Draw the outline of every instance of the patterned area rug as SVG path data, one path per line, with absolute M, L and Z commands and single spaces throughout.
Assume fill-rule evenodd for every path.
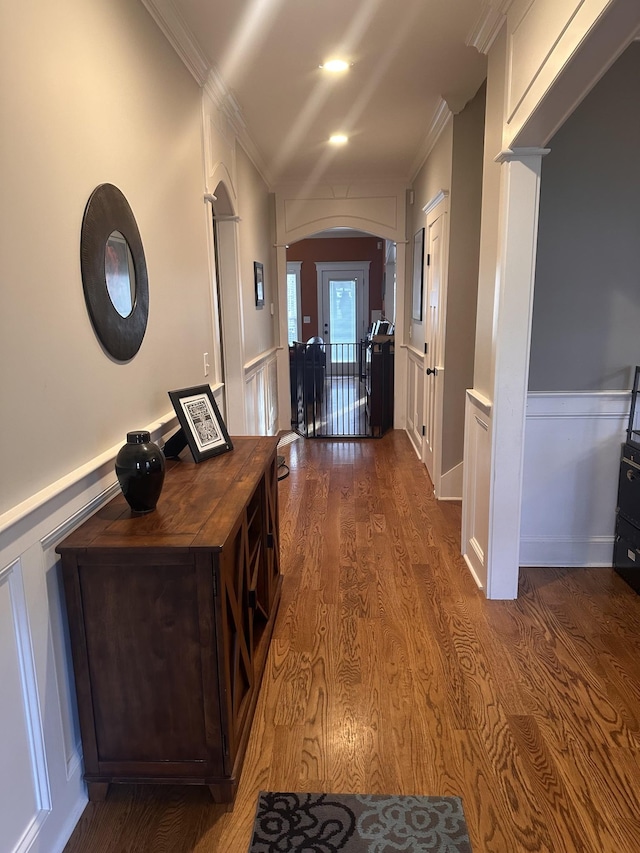
M 472 853 L 461 800 L 456 797 L 377 796 L 301 793 L 261 792 L 258 802 L 252 840 L 249 853 L 348 853 L 426 853 L 431 850 L 440 853 Z

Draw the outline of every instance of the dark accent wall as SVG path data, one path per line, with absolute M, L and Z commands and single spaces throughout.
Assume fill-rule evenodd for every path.
M 633 368 L 640 361 L 640 43 L 634 41 L 585 99 L 549 143 L 550 152 L 543 160 L 529 383 L 530 391 L 578 391 L 623 390 L 631 388 Z
M 308 340 L 312 336 L 318 335 L 317 280 L 316 262 L 363 261 L 370 261 L 369 280 L 369 310 L 382 310 L 382 280 L 384 265 L 384 239 L 376 237 L 346 237 L 342 238 L 308 238 L 291 245 L 287 250 L 287 261 L 301 261 L 301 299 L 300 316 L 310 316 L 311 322 L 302 326 L 302 340 Z

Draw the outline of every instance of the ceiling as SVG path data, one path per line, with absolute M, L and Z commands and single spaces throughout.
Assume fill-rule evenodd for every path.
M 425 141 L 447 106 L 456 112 L 473 96 L 486 76 L 486 57 L 466 43 L 487 5 L 480 0 L 247 0 L 165 0 L 172 3 L 176 18 L 200 57 L 201 65 L 233 103 L 235 115 L 252 155 L 270 183 L 297 181 L 410 180 L 426 154 Z M 354 63 L 346 73 L 334 76 L 318 67 L 334 55 Z M 338 148 L 328 144 L 329 135 L 339 132 L 349 135 L 349 143 Z M 144 0 L 149 9 L 154 1 Z

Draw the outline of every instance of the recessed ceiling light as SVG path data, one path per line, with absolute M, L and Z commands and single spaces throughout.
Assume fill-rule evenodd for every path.
M 329 142 L 335 145 L 342 145 L 348 143 L 348 137 L 343 134 L 335 134 L 330 137 Z
M 346 71 L 350 67 L 350 63 L 344 60 L 338 59 L 332 59 L 319 66 L 323 69 L 332 72 L 341 72 Z

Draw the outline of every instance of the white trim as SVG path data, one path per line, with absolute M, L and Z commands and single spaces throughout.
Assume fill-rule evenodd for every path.
M 424 363 L 425 356 L 424 352 L 419 349 L 411 343 L 407 344 L 401 344 L 400 347 L 407 350 L 408 355 L 414 357 L 423 361 Z
M 488 54 L 490 49 L 507 19 L 507 12 L 513 0 L 504 0 L 499 3 L 486 4 L 473 28 L 465 40 L 465 44 L 476 49 L 479 53 Z
M 159 27 L 197 83 L 202 87 L 206 81 L 210 63 L 183 18 L 171 0 L 142 0 L 143 4 L 153 19 Z
M 253 372 L 262 365 L 274 359 L 277 355 L 278 347 L 272 347 L 244 364 L 245 375 Z
M 369 259 L 365 261 L 321 262 L 315 262 L 317 272 L 330 271 L 357 271 L 362 270 L 369 271 L 371 262 Z
M 491 417 L 493 402 L 476 390 L 472 388 L 466 390 L 466 394 L 469 401 L 482 410 L 487 417 Z
M 490 495 L 490 459 L 491 405 L 487 399 L 477 392 L 467 390 L 465 401 L 465 422 L 463 460 L 463 490 L 461 548 L 463 556 L 479 588 L 485 589 L 487 574 L 486 550 L 488 546 L 488 519 Z
M 113 462 L 123 442 L 119 442 L 106 451 L 90 460 L 11 509 L 0 515 L 0 534 L 10 527 L 25 519 L 30 515 L 71 488 L 85 478 L 90 476 L 104 466 Z M 174 410 L 143 428 L 151 433 L 152 440 L 156 441 L 178 423 Z
M 450 501 L 462 500 L 463 480 L 463 462 L 461 462 L 441 475 L 440 482 L 440 491 L 439 500 Z
M 478 576 L 475 569 L 473 564 L 466 554 L 464 554 L 463 558 L 469 570 L 471 575 L 477 586 L 480 590 L 484 590 L 483 584 L 481 580 Z M 475 540 L 471 540 L 471 545 L 474 545 Z
M 325 273 L 337 272 L 356 273 L 361 273 L 363 277 L 363 303 L 360 310 L 356 316 L 356 324 L 362 316 L 364 323 L 364 333 L 369 323 L 369 317 L 370 259 L 361 261 L 325 262 L 315 262 L 317 283 L 317 296 L 318 326 L 323 318 L 323 277 Z M 360 336 L 356 330 L 356 339 Z M 320 327 L 317 334 L 321 332 Z
M 516 147 L 504 149 L 494 157 L 494 162 L 501 164 L 509 162 L 520 161 L 528 157 L 543 157 L 550 153 L 551 149 L 540 147 Z
M 0 584 L 8 583 L 9 595 L 13 617 L 13 627 L 19 666 L 26 727 L 29 744 L 33 785 L 38 812 L 26 834 L 36 834 L 43 819 L 51 809 L 52 805 L 42 720 L 28 611 L 23 582 L 21 560 L 17 559 L 0 573 Z M 28 850 L 24 837 L 17 850 Z
M 286 266 L 286 275 L 295 275 L 296 279 L 296 312 L 297 328 L 296 341 L 302 341 L 302 318 L 301 309 L 302 305 L 301 294 L 301 271 L 302 261 L 287 261 Z M 287 317 L 287 341 L 288 343 L 289 329 L 288 294 L 288 279 L 286 291 L 287 296 L 286 303 L 287 309 L 286 313 Z
M 115 480 L 113 483 L 79 509 L 41 539 L 40 543 L 43 550 L 54 547 L 60 542 L 74 529 L 87 518 L 92 515 L 103 505 L 113 497 L 119 491 L 119 483 Z
M 615 514 L 621 445 L 625 438 L 631 399 L 629 391 L 604 391 L 600 392 L 530 392 L 527 398 L 519 565 L 536 566 L 611 566 L 614 540 Z
M 422 208 L 423 213 L 427 216 L 442 202 L 449 197 L 450 191 L 443 188 L 438 191 Z
M 501 190 L 498 264 L 496 270 L 497 308 L 494 322 L 495 360 L 493 384 L 494 409 L 491 423 L 489 529 L 487 556 L 487 597 L 493 599 L 512 599 L 518 596 L 519 555 L 524 458 L 524 441 L 536 256 L 542 150 L 537 155 L 520 153 L 515 160 L 508 159 L 501 167 Z
M 520 566 L 525 567 L 594 567 L 611 568 L 615 536 L 576 537 L 568 536 L 540 536 L 522 537 L 520 547 Z
M 601 391 L 599 392 L 529 392 L 527 396 L 527 421 L 537 419 L 613 419 L 617 420 L 628 417 L 631 400 L 631 391 Z
M 453 113 L 444 99 L 440 99 L 433 116 L 432 121 L 422 146 L 421 146 L 411 168 L 409 183 L 413 185 L 419 172 L 424 165 L 427 159 L 433 150 L 438 140 L 450 121 L 453 117 Z

